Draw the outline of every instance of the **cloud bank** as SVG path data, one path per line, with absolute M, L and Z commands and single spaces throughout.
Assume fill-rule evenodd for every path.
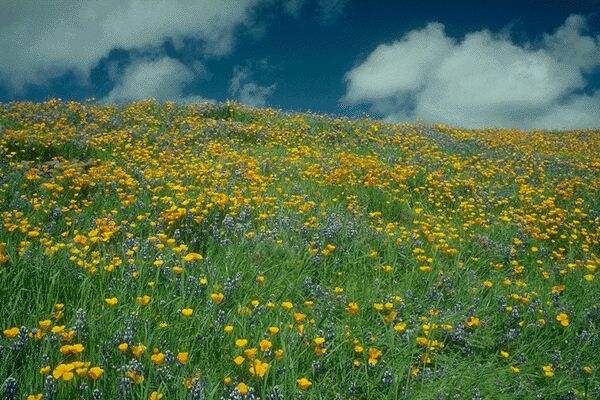
M 103 101 L 110 102 L 124 102 L 138 99 L 153 98 L 159 101 L 172 100 L 187 101 L 183 93 L 186 84 L 190 83 L 194 78 L 194 73 L 187 67 L 179 61 L 169 57 L 165 57 L 155 60 L 137 60 L 127 66 L 118 82 Z
M 230 81 L 229 90 L 229 94 L 242 103 L 250 106 L 259 107 L 265 106 L 267 102 L 267 98 L 272 94 L 275 89 L 276 85 L 272 84 L 268 86 L 262 86 L 250 80 L 251 76 L 250 68 L 246 67 L 241 67 L 239 66 L 234 69 L 234 74 Z
M 0 76 L 16 91 L 22 90 L 26 83 L 43 84 L 49 79 L 73 70 L 83 82 L 88 78 L 90 70 L 113 49 L 131 50 L 136 49 L 143 50 L 155 48 L 170 39 L 175 43 L 191 37 L 201 41 L 203 55 L 221 55 L 230 51 L 236 27 L 248 23 L 250 18 L 250 9 L 260 0 L 162 0 L 154 2 L 134 0 L 79 1 L 61 0 L 53 1 L 9 0 L 3 4 L 3 11 L 0 15 L 0 46 L 3 50 L 0 56 Z M 135 66 L 131 73 L 144 71 L 143 66 Z M 163 69 L 167 64 L 160 64 Z
M 364 61 L 346 74 L 347 91 L 342 101 L 348 104 L 368 104 L 371 109 L 391 121 L 422 119 L 433 122 L 442 122 L 467 127 L 481 127 L 492 126 L 525 128 L 596 128 L 600 126 L 600 91 L 591 92 L 585 76 L 600 66 L 600 36 L 594 37 L 587 35 L 584 17 L 572 15 L 554 33 L 545 35 L 538 44 L 514 44 L 509 37 L 484 30 L 467 34 L 462 40 L 449 37 L 440 23 L 431 23 L 422 29 L 410 31 L 399 41 L 378 46 Z

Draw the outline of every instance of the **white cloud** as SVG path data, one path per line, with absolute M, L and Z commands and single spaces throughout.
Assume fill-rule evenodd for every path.
M 268 86 L 262 86 L 254 82 L 250 81 L 251 75 L 250 71 L 248 67 L 239 67 L 239 66 L 234 69 L 234 73 L 229 86 L 229 93 L 242 103 L 250 106 L 261 107 L 266 105 L 268 97 L 272 94 L 275 89 L 276 85 L 272 84 Z
M 248 23 L 250 8 L 260 0 L 162 0 L 149 3 L 141 0 L 76 1 L 66 0 L 53 1 L 9 0 L 3 4 L 3 12 L 0 16 L 0 47 L 2 51 L 0 62 L 0 73 L 14 89 L 19 90 L 26 83 L 44 83 L 46 79 L 60 75 L 66 71 L 71 70 L 84 80 L 95 65 L 113 49 L 147 49 L 159 46 L 167 39 L 178 41 L 187 37 L 193 37 L 202 41 L 204 54 L 220 55 L 230 51 L 235 28 L 241 24 Z
M 461 41 L 446 35 L 442 24 L 432 23 L 422 29 L 409 32 L 399 41 L 378 46 L 362 63 L 346 74 L 347 90 L 343 101 L 349 104 L 366 103 L 389 120 L 409 120 L 418 118 L 434 122 L 443 122 L 468 127 L 495 126 L 528 128 L 587 128 L 600 126 L 600 92 L 590 96 L 578 94 L 588 86 L 584 75 L 600 65 L 600 37 L 585 36 L 585 20 L 579 16 L 570 16 L 554 34 L 545 35 L 541 43 L 520 45 L 514 43 L 507 37 L 484 30 L 467 34 Z
M 120 79 L 104 100 L 108 102 L 123 102 L 140 99 L 153 98 L 160 101 L 169 100 L 182 100 L 182 93 L 186 85 L 194 79 L 194 73 L 182 63 L 172 58 L 164 57 L 157 60 L 137 60 L 127 66 Z

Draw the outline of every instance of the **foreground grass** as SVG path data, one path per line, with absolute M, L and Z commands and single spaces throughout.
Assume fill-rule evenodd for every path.
M 44 103 L 11 103 L 0 106 L 0 206 L 3 226 L 0 235 L 0 379 L 4 398 L 51 399 L 220 399 L 445 399 L 488 398 L 592 399 L 600 396 L 599 366 L 600 290 L 598 283 L 600 224 L 600 132 L 465 131 L 442 126 L 387 125 L 376 121 L 335 119 L 310 114 L 286 115 L 273 110 L 253 110 L 235 104 L 182 106 L 145 101 L 121 107 L 51 101 Z

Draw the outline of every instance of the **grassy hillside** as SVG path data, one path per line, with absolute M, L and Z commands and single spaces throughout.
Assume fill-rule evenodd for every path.
M 392 125 L 370 120 L 352 120 L 247 108 L 236 104 L 182 106 L 145 101 L 122 107 L 50 101 L 43 103 L 13 103 L 0 105 L 0 331 L 0 382 L 5 398 L 52 399 L 472 399 L 596 399 L 600 394 L 600 132 L 522 132 L 506 130 L 465 131 L 444 126 Z

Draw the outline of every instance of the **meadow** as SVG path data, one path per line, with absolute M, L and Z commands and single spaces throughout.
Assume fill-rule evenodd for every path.
M 0 391 L 1 399 L 166 399 L 600 399 L 600 131 L 465 130 L 442 125 L 398 124 L 251 108 L 234 103 L 185 105 L 142 101 L 120 106 L 50 100 L 43 103 L 15 102 L 0 105 Z

